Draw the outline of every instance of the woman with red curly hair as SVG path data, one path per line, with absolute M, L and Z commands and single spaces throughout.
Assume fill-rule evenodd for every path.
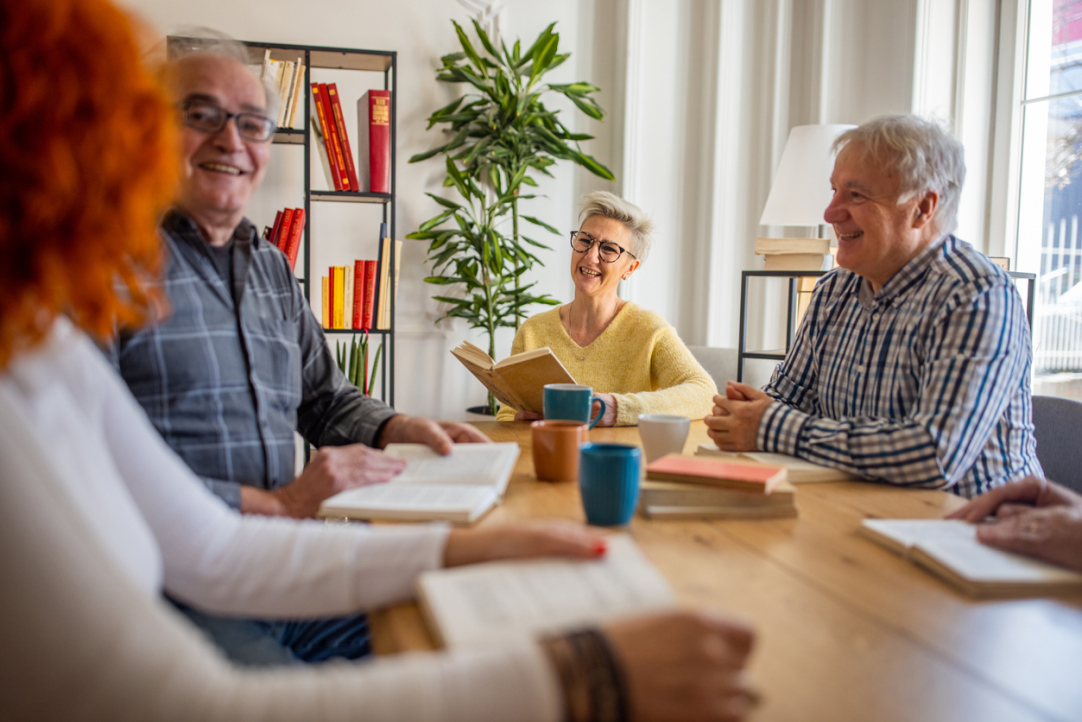
M 154 222 L 168 201 L 175 180 L 173 108 L 141 64 L 130 18 L 105 0 L 0 0 L 0 405 L 0 673 L 0 708 L 5 719 L 372 719 L 515 720 L 666 719 L 678 712 L 713 719 L 739 719 L 749 704 L 742 672 L 752 635 L 738 624 L 688 612 L 665 614 L 491 650 L 413 656 L 363 665 L 332 665 L 318 670 L 244 671 L 232 667 L 159 597 L 162 591 L 213 613 L 274 617 L 323 616 L 379 606 L 409 597 L 418 572 L 446 564 L 545 554 L 592 556 L 598 537 L 577 526 L 529 526 L 450 531 L 441 527 L 336 528 L 313 522 L 240 516 L 215 498 L 168 448 L 84 332 L 105 336 L 116 323 L 141 319 L 156 299 L 144 282 L 160 268 Z

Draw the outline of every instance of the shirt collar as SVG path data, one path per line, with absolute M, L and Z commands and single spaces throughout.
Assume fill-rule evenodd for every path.
M 206 241 L 202 233 L 193 219 L 182 211 L 176 208 L 172 208 L 166 213 L 161 222 L 161 227 L 171 235 L 198 249 L 202 252 L 206 252 Z M 257 247 L 261 240 L 258 236 L 255 225 L 245 217 L 241 221 L 235 229 L 231 239 L 231 244 L 240 240 L 247 240 Z
M 859 299 L 864 306 L 869 307 L 884 305 L 890 305 L 897 299 L 919 284 L 942 251 L 943 246 L 951 234 L 945 234 L 933 242 L 905 265 L 876 293 L 872 292 L 870 281 L 862 277 L 859 289 Z

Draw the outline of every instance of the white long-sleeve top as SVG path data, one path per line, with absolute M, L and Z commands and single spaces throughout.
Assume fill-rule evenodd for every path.
M 208 611 L 258 617 L 322 616 L 347 613 L 410 598 L 417 573 L 439 566 L 447 532 L 443 527 L 329 527 L 320 523 L 239 516 L 210 493 L 166 446 L 96 349 L 68 323 L 58 320 L 48 342 L 14 361 L 0 377 L 0 644 L 0 708 L 15 718 L 116 719 L 277 719 L 556 720 L 561 713 L 557 680 L 538 647 L 529 643 L 488 652 L 412 655 L 360 664 L 259 672 L 234 669 L 158 597 L 161 589 Z

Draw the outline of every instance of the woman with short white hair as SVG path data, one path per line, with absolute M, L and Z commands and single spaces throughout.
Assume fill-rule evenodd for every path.
M 599 426 L 636 425 L 639 413 L 667 413 L 699 418 L 709 413 L 716 384 L 683 344 L 675 330 L 659 315 L 618 297 L 619 281 L 628 279 L 648 257 L 654 224 L 638 207 L 611 193 L 599 191 L 584 195 L 580 229 L 570 233 L 571 257 L 570 271 L 576 289 L 572 302 L 532 317 L 521 325 L 512 346 L 512 355 L 548 346 L 579 384 L 591 386 L 606 405 Z M 541 417 L 530 412 L 504 407 L 499 411 L 498 420 L 526 420 Z

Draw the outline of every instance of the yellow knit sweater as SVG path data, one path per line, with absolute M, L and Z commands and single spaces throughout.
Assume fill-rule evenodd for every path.
M 688 350 L 672 327 L 660 315 L 628 302 L 602 334 L 585 348 L 578 346 L 567 333 L 561 321 L 558 308 L 531 317 L 519 328 L 512 346 L 512 355 L 548 346 L 578 383 L 593 387 L 594 391 L 613 395 L 617 402 L 616 426 L 636 425 L 638 415 L 644 413 L 663 413 L 683 415 L 695 419 L 710 413 L 717 386 Z M 501 421 L 512 421 L 517 410 L 502 406 L 496 418 Z

